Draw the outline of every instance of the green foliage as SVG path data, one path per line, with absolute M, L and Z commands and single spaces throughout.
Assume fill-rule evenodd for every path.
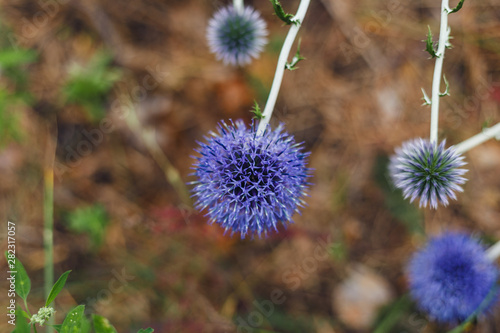
M 117 333 L 116 329 L 109 323 L 108 319 L 98 315 L 92 315 L 92 319 L 95 333 Z
M 299 68 L 295 66 L 302 60 L 303 60 L 307 59 L 303 57 L 300 55 L 300 40 L 299 40 L 296 53 L 292 59 L 292 60 L 289 64 L 288 61 L 285 65 L 285 68 L 291 71 L 298 69 Z
M 270 325 L 271 330 L 262 329 L 257 332 L 281 332 L 294 333 L 313 332 L 315 331 L 314 326 L 310 319 L 299 316 L 292 316 L 286 313 L 281 311 L 278 307 L 275 307 L 274 312 L 267 319 Z M 247 318 L 247 316 L 242 316 L 243 318 Z M 266 327 L 264 324 L 262 328 Z
M 254 100 L 254 105 L 251 111 L 254 115 L 253 119 L 259 119 L 259 120 L 264 118 L 265 117 L 262 112 L 257 102 L 257 101 Z
M 19 308 L 17 308 L 16 313 L 16 324 L 13 333 L 30 333 L 30 325 L 29 325 L 27 320 L 23 320 L 23 318 L 26 319 L 25 312 Z
M 86 318 L 84 313 L 85 309 L 85 305 L 79 305 L 69 312 L 64 320 L 59 333 L 85 333 L 90 331 L 90 324 Z
M 6 69 L 17 68 L 20 66 L 34 62 L 37 58 L 37 53 L 33 50 L 16 48 L 18 49 L 4 49 L 0 54 L 0 67 L 4 70 Z
M 383 309 L 380 313 L 374 325 L 373 333 L 384 333 L 393 332 L 395 327 L 404 315 L 407 315 L 407 312 L 412 308 L 412 303 L 409 297 L 405 294 L 393 303 Z
M 331 256 L 332 256 L 334 260 L 339 261 L 344 261 L 346 258 L 348 253 L 348 249 L 344 241 L 338 241 L 330 244 L 328 251 Z
M 45 306 L 49 306 L 52 302 L 57 296 L 63 288 L 66 282 L 68 276 L 71 271 L 72 270 L 69 270 L 62 274 L 61 276 L 56 282 L 52 288 L 47 298 Z
M 19 94 L 11 94 L 0 86 L 0 148 L 13 139 L 15 141 L 20 141 L 23 136 L 20 130 L 19 121 L 18 107 L 30 100 L 27 95 L 23 96 Z
M 16 292 L 25 302 L 27 299 L 27 297 L 31 289 L 31 282 L 27 273 L 24 267 L 20 261 L 16 258 L 11 257 L 14 256 L 5 251 L 5 254 L 9 268 L 9 270 L 17 272 L 15 275 L 15 284 Z M 14 260 L 14 265 L 12 265 L 12 260 Z
M 383 156 L 378 156 L 374 166 L 374 176 L 377 183 L 384 195 L 385 204 L 392 216 L 404 224 L 410 233 L 424 234 L 424 230 L 422 224 L 423 216 L 420 210 L 410 203 L 405 200 L 400 190 L 393 187 L 389 177 L 387 169 L 388 165 L 388 158 Z
M 285 12 L 281 4 L 278 0 L 270 0 L 273 6 L 275 13 L 278 17 L 279 18 L 288 25 L 293 24 L 297 25 L 299 24 L 298 20 L 294 19 L 294 15 Z
M 85 305 L 79 305 L 70 311 L 66 316 L 62 324 L 53 325 L 49 325 L 59 333 L 89 333 L 93 325 L 94 333 L 117 333 L 116 329 L 112 326 L 106 318 L 96 315 L 92 315 L 92 326 L 89 320 L 85 317 Z M 31 333 L 31 326 L 36 333 L 35 323 L 41 324 L 43 321 L 36 320 L 30 324 L 29 321 L 37 315 L 31 316 L 27 308 L 27 297 L 31 288 L 31 282 L 22 264 L 17 258 L 9 257 L 8 251 L 4 253 L 7 259 L 8 269 L 13 271 L 17 271 L 16 278 L 16 292 L 25 302 L 27 312 L 18 307 L 16 310 L 16 325 L 12 333 Z M 61 275 L 52 288 L 46 302 L 46 306 L 53 302 L 63 288 L 71 271 L 67 271 Z M 39 310 L 38 315 L 44 317 L 43 313 L 48 313 L 43 310 L 50 310 L 45 322 L 54 311 L 53 307 L 48 309 L 44 307 Z M 138 330 L 139 332 L 148 333 L 154 332 L 152 328 Z M 11 263 L 12 259 L 16 263 Z
M 425 51 L 427 51 L 431 56 L 431 58 L 433 58 L 437 57 L 437 55 L 433 40 L 433 37 L 430 26 L 428 26 L 428 32 L 427 37 L 425 41 L 426 43 L 426 47 Z
M 83 106 L 93 120 L 97 121 L 104 117 L 104 109 L 103 104 L 108 94 L 116 81 L 120 79 L 122 73 L 120 70 L 111 67 L 112 57 L 102 52 L 97 52 L 86 66 L 75 65 L 69 72 L 68 78 L 63 88 L 63 94 L 65 103 L 79 105 Z
M 154 331 L 154 329 L 150 328 L 146 328 L 148 329 L 141 329 L 136 333 L 153 333 Z
M 91 241 L 92 246 L 96 248 L 100 246 L 104 238 L 108 221 L 108 217 L 104 207 L 98 204 L 91 206 L 77 209 L 69 213 L 67 217 L 67 221 L 69 229 L 78 233 L 84 233 L 88 235 Z
M 33 99 L 27 88 L 28 74 L 27 66 L 36 61 L 38 54 L 33 50 L 10 46 L 5 38 L 8 32 L 1 24 L 0 27 L 0 127 L 0 148 L 11 140 L 20 141 L 22 137 L 19 125 L 19 117 L 18 113 L 19 109 L 22 105 L 30 105 Z
M 465 0 L 460 0 L 456 7 L 453 9 L 450 10 L 452 11 L 449 11 L 449 14 L 457 12 L 461 9 L 463 5 Z

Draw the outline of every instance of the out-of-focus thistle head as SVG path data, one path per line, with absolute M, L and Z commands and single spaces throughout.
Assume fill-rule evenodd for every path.
M 426 246 L 419 251 L 415 253 L 409 264 L 408 270 L 410 293 L 421 310 L 425 312 L 435 321 L 455 324 L 466 319 L 471 315 L 487 311 L 498 299 L 498 287 L 496 283 L 498 276 L 498 268 L 486 257 L 485 249 L 478 241 L 466 234 L 455 232 L 446 232 L 438 237 L 432 238 Z
M 267 33 L 266 24 L 261 18 L 259 13 L 250 6 L 244 7 L 242 11 L 240 12 L 230 5 L 216 12 L 209 22 L 206 35 L 211 52 L 215 53 L 217 59 L 222 60 L 225 64 L 240 65 L 244 65 L 250 63 L 253 58 L 257 58 L 267 42 Z
M 456 199 L 455 191 L 462 192 L 463 190 L 461 186 L 467 180 L 462 176 L 467 170 L 460 168 L 466 164 L 463 160 L 463 156 L 457 153 L 453 147 L 445 148 L 445 140 L 438 145 L 423 139 L 418 138 L 403 143 L 402 147 L 396 149 L 396 154 L 391 157 L 389 168 L 390 174 L 396 187 L 402 190 L 405 198 L 409 198 L 412 203 L 418 196 L 420 199 L 420 207 L 429 205 L 433 208 L 437 208 L 438 204 L 448 205 L 448 198 Z
M 285 225 L 291 221 L 292 216 L 302 205 L 311 170 L 306 167 L 308 153 L 303 153 L 300 144 L 295 143 L 293 137 L 284 132 L 282 124 L 272 131 L 268 125 L 263 134 L 257 134 L 254 125 L 247 129 L 242 120 L 228 124 L 221 122 L 218 128 L 218 133 L 211 132 L 199 149 L 200 156 L 194 166 L 196 181 L 192 182 L 195 186 L 193 190 L 197 209 L 207 209 L 210 221 L 220 224 L 227 232 L 240 233 L 242 239 L 248 234 L 262 236 L 273 230 L 277 231 L 278 223 Z

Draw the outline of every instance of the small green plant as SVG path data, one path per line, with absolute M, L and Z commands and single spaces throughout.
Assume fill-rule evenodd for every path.
M 106 97 L 112 88 L 115 82 L 119 80 L 121 76 L 121 71 L 110 66 L 113 57 L 103 52 L 97 52 L 86 66 L 78 65 L 74 65 L 69 71 L 67 80 L 62 89 L 63 98 L 66 104 L 72 104 L 81 105 L 88 113 L 93 121 L 103 119 L 105 110 L 104 105 Z
M 90 206 L 76 209 L 68 214 L 67 221 L 69 229 L 77 233 L 82 233 L 87 234 L 91 242 L 91 246 L 95 249 L 101 245 L 104 238 L 109 220 L 105 209 L 102 205 L 97 204 Z
M 37 313 L 32 314 L 29 309 L 27 299 L 31 289 L 31 281 L 24 267 L 20 261 L 11 254 L 5 253 L 10 270 L 16 272 L 14 276 L 16 294 L 24 301 L 24 310 L 18 306 L 15 312 L 16 316 L 14 333 L 28 333 L 33 332 L 37 333 L 37 327 L 50 326 L 59 333 L 70 333 L 74 332 L 85 333 L 95 332 L 96 333 L 117 333 L 116 329 L 112 326 L 106 318 L 92 313 L 89 320 L 85 314 L 85 305 L 79 305 L 72 309 L 65 317 L 62 324 L 50 324 L 53 315 L 56 311 L 51 305 L 58 295 L 62 290 L 71 271 L 64 272 L 54 284 L 47 298 L 43 307 L 39 309 Z M 151 333 L 155 331 L 151 328 L 138 330 L 138 333 Z
M 7 46 L 5 40 L 0 40 L 0 148 L 10 141 L 20 141 L 22 137 L 19 124 L 19 112 L 21 107 L 28 106 L 32 104 L 33 99 L 27 88 L 28 77 L 26 67 L 37 59 L 37 53 L 32 50 Z M 0 33 L 4 30 L 0 25 Z

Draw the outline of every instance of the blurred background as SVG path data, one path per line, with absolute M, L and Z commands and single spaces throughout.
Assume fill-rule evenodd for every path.
M 287 130 L 311 152 L 310 167 L 315 168 L 306 208 L 294 217 L 295 223 L 266 239 L 244 240 L 227 235 L 216 225 L 208 225 L 204 213 L 192 209 L 188 191 L 197 142 L 221 120 L 242 118 L 249 124 L 254 99 L 264 106 L 271 85 L 278 56 L 288 28 L 275 16 L 268 0 L 244 1 L 258 9 L 269 26 L 269 42 L 260 58 L 245 68 L 226 67 L 209 52 L 204 33 L 211 14 L 231 1 L 167 0 L 119 1 L 89 0 L 0 0 L 0 221 L 17 223 L 17 254 L 32 278 L 31 309 L 43 306 L 43 173 L 54 168 L 55 276 L 72 269 L 66 287 L 56 301 L 56 322 L 61 322 L 68 310 L 80 303 L 90 312 L 107 317 L 119 332 L 136 332 L 138 328 L 152 326 L 156 332 L 336 332 L 438 332 L 446 330 L 428 321 L 406 297 L 405 262 L 429 235 L 448 229 L 467 230 L 483 237 L 486 243 L 500 239 L 500 142 L 490 141 L 466 153 L 468 182 L 456 201 L 435 211 L 407 203 L 388 181 L 386 166 L 388 158 L 403 141 L 429 135 L 430 108 L 422 105 L 422 86 L 430 95 L 434 62 L 424 50 L 428 24 L 438 40 L 440 1 L 313 0 L 300 33 L 302 61 L 296 71 L 286 72 L 271 124 L 285 123 Z M 450 16 L 453 49 L 447 51 L 443 71 L 450 83 L 450 96 L 441 99 L 440 138 L 454 145 L 500 120 L 500 4 L 493 0 L 466 1 L 462 10 Z M 469 332 L 498 332 L 500 310 L 495 309 L 490 317 L 471 327 Z M 295 13 L 299 0 L 282 0 L 286 11 Z M 2 319 L 0 332 L 12 329 Z M 4 228 L 1 243 L 7 249 Z

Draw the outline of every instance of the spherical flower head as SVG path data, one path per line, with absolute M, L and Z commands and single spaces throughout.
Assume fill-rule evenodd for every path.
M 396 187 L 402 190 L 405 198 L 411 197 L 410 202 L 412 202 L 418 197 L 420 197 L 420 207 L 426 207 L 428 203 L 432 208 L 436 209 L 439 202 L 445 206 L 449 203 L 448 198 L 456 199 L 455 191 L 462 192 L 463 190 L 461 186 L 467 180 L 461 176 L 468 171 L 460 168 L 466 164 L 463 160 L 463 156 L 457 153 L 453 146 L 445 149 L 446 139 L 438 145 L 427 140 L 418 138 L 403 143 L 402 147 L 398 148 L 395 155 L 391 157 L 389 168 L 390 174 Z
M 455 324 L 464 320 L 477 311 L 486 310 L 492 306 L 498 298 L 498 289 L 495 285 L 498 277 L 498 269 L 486 256 L 484 247 L 476 240 L 466 234 L 455 232 L 447 232 L 438 237 L 432 238 L 426 246 L 415 254 L 409 264 L 408 271 L 410 286 L 410 293 L 417 303 L 417 305 L 433 319 L 439 322 Z
M 267 42 L 266 36 L 267 36 L 266 24 L 261 18 L 259 13 L 251 7 L 247 6 L 240 12 L 231 5 L 223 8 L 216 12 L 209 22 L 206 35 L 211 52 L 216 54 L 217 59 L 222 60 L 225 64 L 240 65 L 244 65 L 250 63 L 252 58 L 257 58 Z
M 282 125 L 271 131 L 269 126 L 263 133 L 257 133 L 253 123 L 250 128 L 246 128 L 242 120 L 228 124 L 221 122 L 218 128 L 218 133 L 211 132 L 205 143 L 200 143 L 201 148 L 197 151 L 201 154 L 194 166 L 197 181 L 192 182 L 195 186 L 193 190 L 197 209 L 207 209 L 210 221 L 220 224 L 227 231 L 240 234 L 243 239 L 247 234 L 260 236 L 276 229 L 279 223 L 286 225 L 291 219 L 294 212 L 298 212 L 302 206 L 310 170 L 306 166 L 308 153 L 303 153 L 300 144 L 295 143 L 293 137 L 285 133 Z

